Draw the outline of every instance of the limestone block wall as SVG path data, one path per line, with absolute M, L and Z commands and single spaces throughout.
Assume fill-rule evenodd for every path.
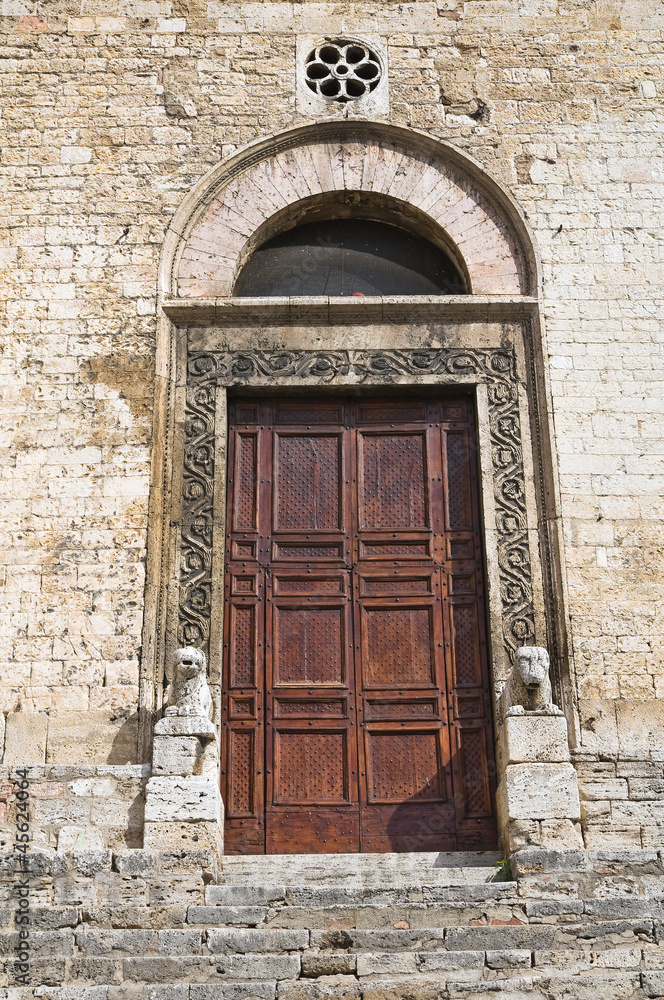
M 624 768 L 645 760 L 658 776 L 664 729 L 663 523 L 662 364 L 662 43 L 664 16 L 656 5 L 627 0 L 485 4 L 482 0 L 419 0 L 408 5 L 255 3 L 145 0 L 55 0 L 36 13 L 21 0 L 7 0 L 0 21 L 4 204 L 0 250 L 3 284 L 0 461 L 1 531 L 0 712 L 32 717 L 38 765 L 136 763 L 136 736 L 154 386 L 157 272 L 164 232 L 184 194 L 220 159 L 251 140 L 316 119 L 296 102 L 297 38 L 309 34 L 371 33 L 382 40 L 389 66 L 389 104 L 384 119 L 455 142 L 507 186 L 527 215 L 542 262 L 542 288 L 565 545 L 571 638 L 580 715 L 579 765 L 587 829 L 603 824 L 607 838 L 623 821 L 630 843 L 647 839 L 664 825 L 658 789 L 646 808 L 634 797 L 635 822 L 625 813 Z M 13 764 L 22 720 L 7 723 L 7 747 Z M 592 793 L 606 765 L 616 769 L 597 800 Z M 610 804 L 601 822 L 595 802 Z M 320 118 L 342 112 L 321 105 Z
M 53 850 L 81 850 L 134 848 L 143 846 L 144 792 L 150 769 L 145 765 L 92 765 L 78 764 L 74 766 L 29 767 L 28 771 L 30 807 L 30 832 L 32 849 L 36 851 Z M 0 773 L 0 850 L 14 850 L 17 821 L 17 794 L 16 774 L 14 768 L 1 768 Z

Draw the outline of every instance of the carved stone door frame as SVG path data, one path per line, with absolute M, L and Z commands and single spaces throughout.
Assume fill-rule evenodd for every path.
M 511 665 L 513 653 L 520 644 L 545 641 L 545 613 L 537 546 L 533 547 L 537 518 L 535 483 L 527 460 L 531 449 L 523 335 L 530 322 L 449 323 L 446 328 L 446 346 L 433 346 L 430 322 L 392 326 L 391 341 L 419 345 L 382 350 L 366 346 L 385 336 L 385 325 L 368 322 L 351 336 L 357 347 L 324 351 L 313 345 L 340 336 L 340 328 L 317 323 L 312 315 L 312 323 L 293 326 L 287 336 L 294 346 L 280 347 L 286 338 L 283 327 L 270 325 L 264 316 L 261 334 L 266 350 L 254 350 L 244 345 L 254 331 L 245 327 L 221 327 L 215 324 L 177 328 L 180 358 L 173 445 L 172 560 L 178 571 L 168 591 L 167 640 L 169 646 L 190 644 L 207 650 L 210 680 L 217 699 L 220 695 L 220 654 L 222 638 L 227 391 L 243 387 L 270 392 L 295 392 L 306 388 L 393 387 L 395 391 L 421 386 L 467 387 L 475 393 L 478 421 L 478 442 L 491 653 L 495 700 Z M 478 339 L 488 346 L 463 346 Z
M 186 641 L 209 649 L 209 676 L 218 707 L 220 690 L 227 391 L 241 386 L 264 392 L 358 387 L 468 386 L 476 398 L 494 702 L 498 699 L 514 650 L 524 642 L 549 645 L 555 698 L 565 709 L 573 736 L 576 722 L 570 693 L 561 533 L 551 435 L 536 259 L 524 222 L 509 196 L 459 151 L 419 134 L 370 123 L 337 123 L 298 130 L 256 145 L 215 170 L 188 196 L 173 222 L 165 246 L 161 278 L 154 447 L 141 692 L 143 747 L 148 758 L 152 725 L 161 707 L 163 663 L 166 651 Z M 238 268 L 255 242 L 289 219 L 290 209 L 277 211 L 240 249 L 228 248 L 220 264 L 203 249 L 225 217 L 221 209 L 224 189 L 234 184 L 238 198 L 256 197 L 264 214 L 271 210 L 256 192 L 256 179 L 242 181 L 267 162 L 272 185 L 288 163 L 311 163 L 318 140 L 332 162 L 338 154 L 340 169 L 326 183 L 360 187 L 368 179 L 358 166 L 367 149 L 375 186 L 383 150 L 408 173 L 412 146 L 413 179 L 401 189 L 427 207 L 427 185 L 434 191 L 454 182 L 467 192 L 464 218 L 488 227 L 501 261 L 492 278 L 467 221 L 448 223 L 468 266 L 472 293 L 466 296 L 345 299 L 233 299 L 226 275 L 230 251 Z M 198 258 L 207 277 L 198 279 L 190 263 Z M 413 207 L 413 216 L 420 226 L 425 209 Z M 467 208 L 474 197 L 481 217 Z

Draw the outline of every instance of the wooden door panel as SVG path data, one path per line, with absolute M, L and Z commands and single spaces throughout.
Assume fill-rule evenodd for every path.
M 425 432 L 390 434 L 362 430 L 358 434 L 359 530 L 400 529 L 423 528 L 429 524 Z
M 274 539 L 271 550 L 273 562 L 281 562 L 294 563 L 309 560 L 322 564 L 343 562 L 344 554 L 344 541 L 338 538 L 322 539 L 318 536 L 318 541 L 311 541 L 308 535 L 306 540 L 298 539 Z
M 342 436 L 307 433 L 298 434 L 278 432 L 274 436 L 274 532 L 313 531 L 325 531 L 340 530 L 342 526 Z
M 228 852 L 393 851 L 489 848 L 495 844 L 493 737 L 489 694 L 472 402 L 467 399 L 319 400 L 238 401 L 230 408 L 226 628 L 224 690 L 224 787 Z
M 309 685 L 313 684 L 332 685 L 344 685 L 347 675 L 346 649 L 347 641 L 344 625 L 344 607 L 301 607 L 279 604 L 273 607 L 273 686 L 292 684 Z
M 348 776 L 350 759 L 347 732 L 275 728 L 273 763 L 273 793 L 272 800 L 273 804 L 303 805 L 307 807 L 351 803 Z
M 424 802 L 441 801 L 447 798 L 441 775 L 444 764 L 437 730 L 420 730 L 400 731 L 372 728 L 366 730 L 365 739 L 367 767 L 367 803 L 400 803 L 406 800 Z
M 422 537 L 413 537 L 401 539 L 380 537 L 373 538 L 365 533 L 358 541 L 359 558 L 363 561 L 394 560 L 420 561 L 433 557 L 433 540 L 430 536 Z
M 434 616 L 432 607 L 377 606 L 364 603 L 361 609 L 361 630 L 362 684 L 365 689 L 375 689 L 431 685 L 436 685 L 435 664 Z
M 482 687 L 483 677 L 480 644 L 480 625 L 477 604 L 450 600 L 449 608 L 451 639 L 453 654 L 454 685 L 456 689 L 470 687 Z
M 347 562 L 349 550 L 349 476 L 344 404 L 279 402 L 274 403 L 272 516 L 269 579 L 266 608 L 267 623 L 266 674 L 267 715 L 266 850 L 277 853 L 309 852 L 322 850 L 359 851 L 359 834 L 354 676 L 352 666 L 352 630 L 350 576 L 347 570 L 334 570 L 332 565 Z
M 471 476 L 470 472 L 471 444 L 467 429 L 445 430 L 443 434 L 444 473 L 446 478 L 445 503 L 446 527 L 448 531 L 472 530 L 474 526 L 473 509 L 471 494 Z
M 228 523 L 231 529 L 227 551 L 223 700 L 224 734 L 222 745 L 222 779 L 225 790 L 226 837 L 231 848 L 240 843 L 244 852 L 263 852 L 265 848 L 264 813 L 264 748 L 262 686 L 264 664 L 264 574 L 259 562 L 259 477 L 260 445 L 258 428 L 250 426 L 258 420 L 258 405 L 250 403 L 236 409 L 236 419 L 243 424 L 229 440 Z
M 242 730 L 231 725 L 228 737 L 229 743 L 228 753 L 229 769 L 228 792 L 226 806 L 228 819 L 254 819 L 256 811 L 255 781 L 257 777 L 255 735 L 255 729 Z
M 229 685 L 231 689 L 255 684 L 257 667 L 258 631 L 258 608 L 256 604 L 244 605 L 231 604 L 229 620 L 230 647 L 229 660 Z
M 238 433 L 235 440 L 235 459 L 233 472 L 234 496 L 232 525 L 234 531 L 256 531 L 258 526 L 257 496 L 258 474 L 258 431 Z

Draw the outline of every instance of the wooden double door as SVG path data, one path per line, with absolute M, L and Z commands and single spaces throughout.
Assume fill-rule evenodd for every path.
M 227 506 L 222 778 L 228 853 L 321 853 L 493 849 L 496 845 L 493 744 L 486 646 L 473 401 L 467 397 L 339 398 L 320 395 L 315 398 L 239 398 L 230 404 Z

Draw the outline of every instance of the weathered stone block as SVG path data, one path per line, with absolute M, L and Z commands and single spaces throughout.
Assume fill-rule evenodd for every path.
M 230 905 L 241 906 L 265 904 L 279 900 L 284 900 L 286 895 L 286 886 L 232 885 L 210 885 L 206 890 L 206 902 L 211 905 Z
M 154 775 L 174 775 L 178 776 L 197 775 L 201 773 L 204 750 L 203 744 L 198 736 L 155 736 L 153 743 L 152 769 Z
M 444 951 L 420 952 L 420 971 L 425 972 L 457 971 L 468 969 L 480 969 L 484 966 L 485 954 L 483 950 L 469 950 L 465 951 Z
M 506 849 L 513 851 L 531 847 L 541 847 L 541 823 L 536 820 L 513 819 L 508 821 L 503 832 Z
M 367 993 L 366 988 L 354 976 L 342 975 L 322 976 L 314 981 L 307 979 L 294 982 L 280 982 L 277 987 L 277 993 L 279 1000 L 358 1000 L 373 995 Z M 384 990 L 379 990 L 378 995 L 387 998 Z M 396 1000 L 392 993 L 386 994 Z
M 198 821 L 213 823 L 220 823 L 222 818 L 222 803 L 218 784 L 213 778 L 204 776 L 174 777 L 163 777 L 159 776 L 149 779 L 146 789 L 145 821 L 154 823 L 175 822 L 191 823 Z
M 540 842 L 543 849 L 582 849 L 584 845 L 581 824 L 570 819 L 558 819 L 543 819 L 540 824 Z
M 245 925 L 255 925 L 264 921 L 267 914 L 267 908 L 258 906 L 239 906 L 235 907 L 227 906 L 194 906 L 189 907 L 187 914 L 187 922 L 191 924 L 214 925 L 234 924 Z
M 264 980 L 273 979 L 277 980 L 298 978 L 300 970 L 300 955 L 226 955 L 215 959 L 215 963 L 218 975 L 229 979 L 242 980 L 249 979 Z
M 20 712 L 7 715 L 6 723 L 4 765 L 9 768 L 33 764 L 43 764 L 46 759 L 46 751 L 48 716 L 41 714 Z
M 351 954 L 313 954 L 306 951 L 302 956 L 302 976 L 310 978 L 317 978 L 323 976 L 352 975 L 356 972 L 356 956 Z
M 71 866 L 77 874 L 87 878 L 94 878 L 102 872 L 110 872 L 112 861 L 112 852 L 109 850 L 99 850 L 88 849 L 73 851 L 70 857 Z
M 560 763 L 556 764 L 533 763 L 511 765 L 507 767 L 498 790 L 498 795 L 503 816 L 507 819 L 580 819 L 580 807 L 576 773 L 571 764 Z
M 501 764 L 501 769 L 511 764 L 534 762 L 547 763 L 557 763 L 566 762 L 570 760 L 566 719 L 562 716 L 544 715 L 507 716 L 501 729 L 498 748 Z
M 159 952 L 166 955 L 189 954 L 196 954 L 200 952 L 202 947 L 202 931 L 198 930 L 177 929 L 158 930 Z
M 274 1000 L 276 989 L 276 982 L 255 982 L 239 983 L 192 984 L 191 987 L 187 987 L 189 1000 Z M 172 1000 L 169 996 L 166 1000 Z
M 520 949 L 509 949 L 507 950 L 487 950 L 486 955 L 486 963 L 489 968 L 497 970 L 502 969 L 527 968 L 531 968 L 531 951 Z
M 157 872 L 159 857 L 155 851 L 147 850 L 133 850 L 131 851 L 122 851 L 114 852 L 113 859 L 113 869 L 120 873 L 134 876 L 139 875 L 152 874 Z
M 190 822 L 181 821 L 177 822 L 155 822 L 145 821 L 143 832 L 144 846 L 151 849 L 160 850 L 189 850 L 193 848 L 200 848 L 213 851 L 220 857 L 223 849 L 223 826 L 219 823 L 202 821 Z
M 131 763 L 136 760 L 136 743 L 138 728 L 138 714 L 126 719 L 121 718 L 111 721 L 108 712 L 103 710 L 80 712 L 64 712 L 49 717 L 46 760 L 50 763 L 76 764 L 82 761 L 104 764 L 118 764 Z
M 207 718 L 196 716 L 163 716 L 155 725 L 154 736 L 196 736 L 208 740 L 216 738 L 216 730 L 214 724 Z
M 378 974 L 396 975 L 409 974 L 414 976 L 417 972 L 416 957 L 414 953 L 407 952 L 395 953 L 365 953 L 357 955 L 357 973 L 359 977 Z
M 647 997 L 660 997 L 664 996 L 664 971 L 650 971 L 642 974 L 642 983 L 644 992 Z
M 532 950 L 551 948 L 555 937 L 556 928 L 548 925 L 538 925 L 534 926 L 455 927 L 447 929 L 446 944 L 450 949 L 459 950 L 465 949 L 476 950 L 482 949 L 505 950 Z
M 273 929 L 263 930 L 239 928 L 221 928 L 208 930 L 207 939 L 209 950 L 213 953 L 277 953 L 307 948 L 309 941 L 309 931 L 302 929 Z
M 615 821 L 588 823 L 585 830 L 585 845 L 589 849 L 629 847 L 641 841 L 641 827 L 638 822 L 628 823 Z
M 58 839 L 57 843 L 59 851 L 72 851 L 104 849 L 105 845 L 103 831 L 95 827 L 89 826 L 63 826 L 58 833 Z

